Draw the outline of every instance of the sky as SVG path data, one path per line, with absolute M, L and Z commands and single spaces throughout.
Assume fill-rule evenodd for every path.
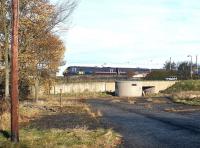
M 191 60 L 187 55 L 192 55 L 194 60 L 200 52 L 200 0 L 79 0 L 79 3 L 71 17 L 71 22 L 69 31 L 60 30 L 59 35 L 64 42 L 67 49 L 65 55 L 65 59 L 67 63 L 62 69 L 61 72 L 66 66 L 81 65 L 104 66 L 136 67 L 151 68 L 162 68 L 165 61 L 169 60 L 171 56 L 172 61 L 178 62 Z M 69 27 L 68 23 L 63 23 L 62 26 Z M 57 0 L 51 0 L 54 2 Z

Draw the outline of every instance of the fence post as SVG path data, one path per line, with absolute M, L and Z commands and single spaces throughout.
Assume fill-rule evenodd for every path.
M 60 89 L 60 108 L 62 108 L 62 89 Z

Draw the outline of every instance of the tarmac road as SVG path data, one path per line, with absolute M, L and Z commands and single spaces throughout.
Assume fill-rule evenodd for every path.
M 200 148 L 200 111 L 186 111 L 192 109 L 200 109 L 199 107 L 194 107 L 185 105 L 175 104 L 165 98 L 158 98 L 164 100 L 164 103 L 156 103 L 150 102 L 143 98 L 139 98 L 132 104 L 128 103 L 126 100 L 114 101 L 111 99 L 92 99 L 87 102 L 96 110 L 100 110 L 103 115 L 101 118 L 102 122 L 110 127 L 113 127 L 115 131 L 116 131 L 122 135 L 124 140 L 124 144 L 123 147 L 128 148 Z M 183 112 L 170 112 L 165 110 L 168 108 L 179 109 L 183 110 Z

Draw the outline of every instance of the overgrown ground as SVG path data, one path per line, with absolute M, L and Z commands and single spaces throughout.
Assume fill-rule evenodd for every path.
M 180 81 L 178 82 L 174 85 L 162 92 L 169 95 L 173 102 L 180 103 L 192 105 L 200 105 L 200 80 L 188 80 L 186 81 Z
M 0 147 L 4 148 L 8 147 L 21 147 L 40 148 L 46 147 L 50 148 L 59 147 L 67 147 L 78 148 L 87 147 L 91 148 L 98 147 L 119 147 L 121 140 L 120 135 L 105 125 L 102 125 L 99 118 L 102 114 L 98 111 L 92 111 L 89 106 L 84 103 L 83 100 L 74 100 L 62 99 L 62 108 L 60 105 L 58 96 L 50 99 L 44 99 L 44 98 L 37 103 L 35 103 L 28 101 L 20 103 L 20 143 L 15 145 L 10 143 L 9 122 L 9 114 L 5 113 L 1 116 L 1 120 L 4 130 L 0 134 Z
M 114 96 L 114 93 L 112 92 L 91 92 L 88 90 L 86 90 L 86 91 L 78 93 L 64 93 L 63 92 L 62 97 L 67 97 L 69 99 L 80 99 L 95 98 L 105 98 L 109 97 L 110 98 Z M 58 97 L 61 95 L 57 94 L 54 96 Z
M 173 93 L 185 91 L 200 91 L 200 80 L 187 80 L 183 81 L 180 81 L 178 82 L 174 85 L 165 90 L 164 93 Z

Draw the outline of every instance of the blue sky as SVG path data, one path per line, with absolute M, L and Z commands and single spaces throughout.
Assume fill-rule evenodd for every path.
M 112 66 L 139 67 L 156 68 L 162 67 L 164 62 L 172 57 L 172 60 L 176 62 L 181 61 L 190 60 L 187 56 L 189 54 L 194 56 L 199 54 L 200 48 L 200 0 L 80 0 L 78 5 L 71 18 L 72 23 L 69 31 L 64 33 L 60 33 L 61 38 L 65 43 L 67 50 L 65 54 L 65 60 L 67 61 L 67 65 L 92 65 L 99 66 L 103 65 Z M 67 23 L 62 25 L 67 27 Z

